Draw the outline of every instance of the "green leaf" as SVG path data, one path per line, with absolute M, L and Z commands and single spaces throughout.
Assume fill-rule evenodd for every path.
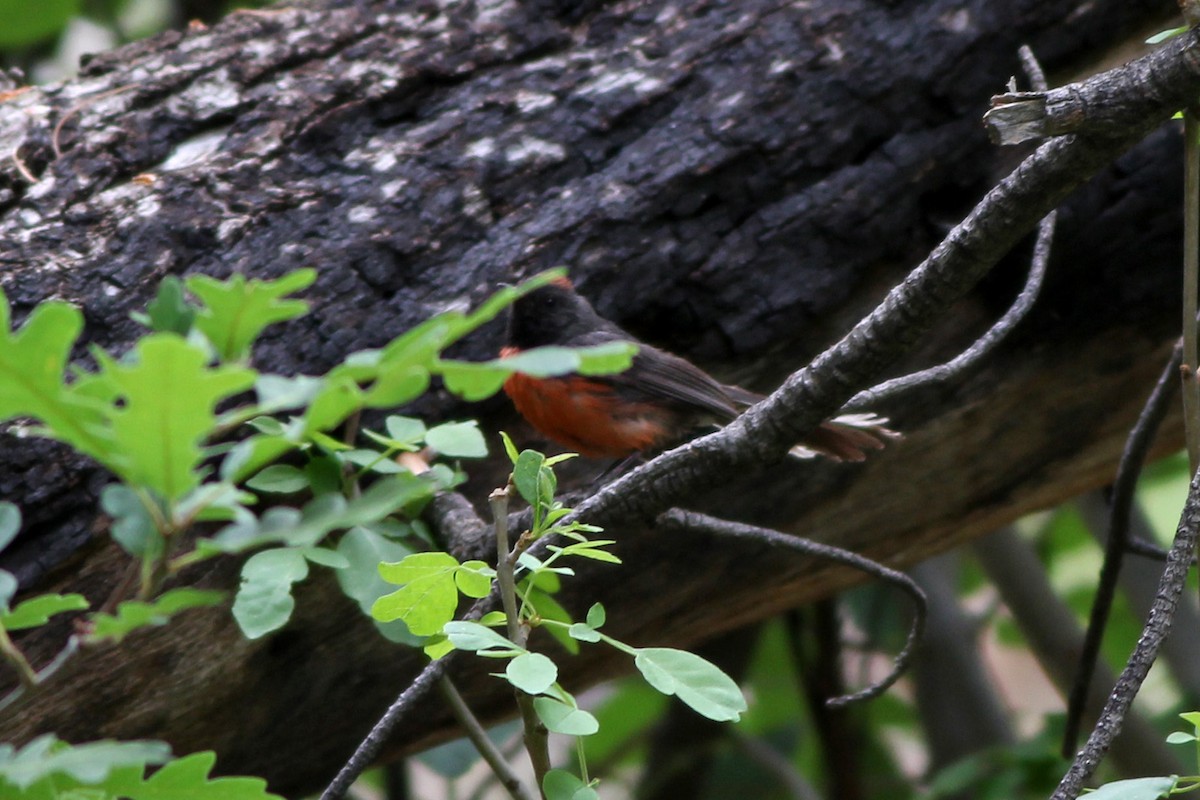
M 8 0 L 0 4 L 0 47 L 7 49 L 20 48 L 46 41 L 57 35 L 73 17 L 80 14 L 81 0 Z
M 344 376 L 336 377 L 331 375 L 326 380 L 320 391 L 314 397 L 302 417 L 303 422 L 301 432 L 302 436 L 312 437 L 316 433 L 329 430 L 342 423 L 348 416 L 361 408 L 363 404 L 363 395 L 355 382 Z
M 243 274 L 235 274 L 225 282 L 203 275 L 191 275 L 186 281 L 188 289 L 205 304 L 195 321 L 196 326 L 209 339 L 223 361 L 234 361 L 246 357 L 252 344 L 267 326 L 303 315 L 308 310 L 308 303 L 300 300 L 283 300 L 285 296 L 310 286 L 316 280 L 316 270 L 301 269 L 276 280 L 247 279 Z
M 376 523 L 400 509 L 417 511 L 422 503 L 431 497 L 436 487 L 409 472 L 376 480 L 362 495 L 349 501 L 337 494 L 322 494 L 310 501 L 299 515 L 294 509 L 276 507 L 267 512 L 259 523 L 238 522 L 221 530 L 213 539 L 203 541 L 197 545 L 216 552 L 235 553 L 273 542 L 283 542 L 294 547 L 312 547 L 332 531 Z
M 1106 784 L 1095 791 L 1084 795 L 1089 800 L 1156 800 L 1167 795 L 1175 786 L 1177 779 L 1174 775 L 1170 777 L 1152 777 L 1118 781 Z
M 423 421 L 416 418 L 396 415 L 386 417 L 385 426 L 389 436 L 396 441 L 414 445 L 423 441 L 426 431 L 426 427 Z
M 79 310 L 69 304 L 54 301 L 39 303 L 15 335 L 10 332 L 10 307 L 6 296 L 0 291 L 0 421 L 18 417 L 34 417 L 47 427 L 48 433 L 108 466 L 112 464 L 111 439 L 105 425 L 105 404 L 84 391 L 76 392 L 65 385 L 65 366 L 83 324 Z
M 188 303 L 185 298 L 183 284 L 177 276 L 168 275 L 160 283 L 155 298 L 149 303 L 145 314 L 132 314 L 134 320 L 156 332 L 170 332 L 186 337 L 193 324 L 197 311 L 196 307 Z
M 564 548 L 551 545 L 550 550 L 557 552 L 561 551 L 565 555 L 569 555 L 587 558 L 607 563 L 621 564 L 620 558 L 604 549 L 607 545 L 615 544 L 617 540 L 590 540 L 588 541 L 574 543 Z
M 9 613 L 0 613 L 0 628 L 12 631 L 44 625 L 51 616 L 61 613 L 87 609 L 90 605 L 82 594 L 46 594 L 27 599 L 19 604 Z
M 430 382 L 429 372 L 425 367 L 411 364 L 384 364 L 364 396 L 364 405 L 373 408 L 392 408 L 406 404 L 426 392 Z
M 1150 37 L 1145 40 L 1147 44 L 1157 44 L 1186 33 L 1190 28 L 1186 25 L 1162 31 Z
M 308 405 L 324 386 L 323 378 L 301 375 L 287 377 L 278 375 L 267 374 L 258 376 L 254 387 L 259 407 L 259 413 L 267 414 L 285 410 L 301 408 Z M 262 431 L 280 433 L 281 429 Z M 278 426 L 278 422 L 268 417 L 273 422 Z
M 635 665 L 651 685 L 662 693 L 675 696 L 702 715 L 715 721 L 737 721 L 748 706 L 737 684 L 716 666 L 695 654 L 671 648 L 642 648 L 637 650 Z
M 93 616 L 91 630 L 87 637 L 89 644 L 111 639 L 117 643 L 131 632 L 143 627 L 164 625 L 176 614 L 187 609 L 217 605 L 225 600 L 224 592 L 181 587 L 167 591 L 151 602 L 135 601 L 124 601 L 116 607 L 116 614 L 98 613 Z
M 539 653 L 527 652 L 517 656 L 508 662 L 505 671 L 506 678 L 513 686 L 530 695 L 540 695 L 554 684 L 558 676 L 557 667 L 551 659 Z
M 550 697 L 540 696 L 534 698 L 534 708 L 539 718 L 549 731 L 574 736 L 587 736 L 595 733 L 600 729 L 597 720 L 588 712 Z
M 577 372 L 580 366 L 580 357 L 577 349 L 558 346 L 544 346 L 523 351 L 516 355 L 500 360 L 504 367 L 513 372 L 519 372 L 537 377 L 551 377 Z
M 125 767 L 141 768 L 148 764 L 162 764 L 170 759 L 170 748 L 166 743 L 154 741 L 120 741 L 104 740 L 71 746 L 60 741 L 51 733 L 36 738 L 19 750 L 0 750 L 0 778 L 23 790 L 44 778 L 63 774 L 85 784 L 97 784 L 106 780 L 114 769 Z
M 1180 714 L 1179 713 L 1180 718 L 1192 725 L 1194 729 L 1200 731 L 1200 712 L 1185 712 Z
M 300 550 L 304 557 L 311 562 L 337 570 L 346 569 L 349 565 L 349 561 L 343 556 L 337 552 L 328 548 L 316 547 L 307 547 Z
M 304 469 L 314 495 L 338 492 L 342 491 L 342 465 L 335 457 L 324 455 L 313 455 Z
M 174 523 L 182 527 L 196 521 L 218 521 L 223 522 L 253 518 L 253 513 L 245 506 L 256 501 L 255 495 L 243 491 L 232 483 L 221 481 L 204 482 L 177 502 L 173 510 Z
M 440 360 L 437 365 L 437 370 L 441 375 L 445 385 L 449 391 L 470 402 L 476 402 L 495 395 L 512 373 L 511 369 L 488 362 L 481 363 L 450 360 Z
M 500 430 L 499 434 L 506 452 L 510 460 L 514 465 L 517 463 L 519 456 L 516 446 L 506 432 Z
M 129 554 L 141 558 L 158 551 L 163 545 L 162 537 L 157 528 L 153 517 L 136 492 L 126 486 L 118 484 L 111 484 L 103 488 L 100 499 L 101 507 L 113 520 L 111 531 L 114 540 Z
M 524 653 L 523 650 L 502 635 L 488 627 L 472 621 L 457 620 L 445 623 L 443 631 L 457 649 L 478 652 L 483 651 L 493 655 Z
M 206 354 L 176 335 L 162 333 L 142 337 L 135 350 L 137 363 L 127 366 L 105 361 L 105 373 L 115 382 L 125 403 L 111 411 L 112 428 L 119 447 L 119 458 L 110 466 L 130 485 L 149 488 L 167 501 L 174 501 L 200 483 L 198 468 L 203 456 L 200 444 L 216 424 L 215 409 L 218 402 L 250 387 L 254 383 L 255 371 L 233 367 L 208 368 Z
M 560 769 L 552 769 L 544 776 L 542 784 L 543 791 L 547 800 L 598 800 L 599 796 L 594 789 L 570 772 Z
M 426 444 L 443 455 L 451 457 L 472 458 L 486 457 L 488 453 L 486 442 L 475 420 L 463 422 L 442 424 L 428 430 L 425 437 Z
M 532 506 L 537 505 L 540 494 L 539 489 L 540 478 L 545 457 L 540 453 L 530 450 L 526 450 L 521 452 L 513 468 L 513 482 L 521 496 Z
M 403 586 L 414 581 L 431 577 L 439 577 L 452 578 L 453 572 L 461 565 L 451 554 L 441 551 L 416 553 L 408 556 L 398 563 L 382 563 L 377 566 L 381 577 L 390 583 Z
M 119 785 L 112 787 L 118 796 L 127 796 L 133 800 L 283 800 L 279 796 L 268 792 L 266 780 L 252 777 L 228 777 L 208 778 L 215 764 L 216 756 L 211 750 L 192 754 L 167 764 L 145 780 L 138 775 L 130 775 Z
M 381 562 L 397 562 L 412 554 L 412 548 L 403 543 L 387 537 L 368 527 L 356 526 L 347 532 L 339 541 L 337 551 L 347 562 L 347 566 L 337 572 L 337 580 L 343 592 L 357 602 L 363 613 L 370 616 L 372 606 L 378 598 L 392 591 L 392 587 L 379 576 L 378 567 Z M 390 640 L 414 646 L 418 641 L 401 621 L 384 622 L 373 620 L 380 633 Z
M 573 639 L 593 643 L 601 641 L 601 636 L 594 628 L 588 624 L 576 622 L 570 625 L 568 629 L 568 634 Z
M 0 501 L 0 551 L 2 551 L 14 540 L 20 529 L 21 523 L 21 511 L 15 504 L 7 501 Z
M 241 482 L 254 473 L 300 445 L 299 436 L 289 435 L 261 434 L 252 436 L 239 442 L 224 459 L 220 468 L 220 474 L 223 479 L 233 482 Z
M 590 607 L 586 615 L 587 624 L 594 629 L 598 629 L 604 625 L 606 621 L 606 613 L 602 604 L 597 602 Z
M 482 561 L 467 561 L 455 573 L 455 581 L 459 591 L 466 596 L 473 598 L 487 597 L 491 590 L 492 581 L 495 576 L 495 570 Z
M 625 371 L 631 366 L 633 358 L 637 353 L 638 347 L 636 343 L 625 341 L 615 341 L 599 345 L 581 348 L 577 351 L 580 361 L 578 372 L 584 376 L 611 374 Z
M 569 613 L 552 595 L 535 585 L 534 587 L 523 591 L 536 615 L 544 620 L 551 620 L 561 622 L 569 626 L 574 623 Z M 581 651 L 577 640 L 571 637 L 566 629 L 556 625 L 544 627 L 570 654 L 577 654 Z M 549 573 L 543 573 L 536 576 L 539 582 L 544 578 L 553 578 L 557 580 L 557 576 Z
M 309 484 L 308 477 L 305 472 L 294 466 L 283 464 L 276 464 L 266 467 L 246 482 L 246 486 L 257 491 L 284 494 L 288 494 L 298 492 L 308 488 Z
M 292 585 L 308 575 L 308 563 L 298 548 L 278 548 L 257 553 L 246 562 L 242 570 L 242 581 L 232 609 L 234 616 L 247 639 L 256 639 L 283 626 L 289 619 L 295 604 L 291 591 Z
M 552 377 L 575 373 L 586 375 L 610 374 L 628 369 L 637 350 L 637 345 L 631 342 L 618 341 L 590 347 L 570 348 L 555 346 L 539 347 L 524 351 L 514 356 L 478 365 L 505 369 L 510 372 L 519 372 L 536 377 Z
M 1169 733 L 1165 741 L 1170 744 L 1186 744 L 1198 741 L 1197 736 L 1196 735 L 1180 731 Z
M 436 634 L 425 639 L 422 648 L 423 651 L 430 660 L 436 660 L 453 651 L 456 649 L 449 639 L 442 634 Z
M 381 452 L 368 449 L 356 449 L 341 452 L 338 457 L 370 473 L 381 474 L 399 474 L 408 471 L 406 467 L 402 466 Z
M 452 619 L 457 608 L 458 596 L 454 575 L 458 568 L 458 562 L 449 553 L 431 552 L 410 555 L 397 564 L 379 564 L 379 575 L 392 584 L 402 584 L 400 589 L 378 598 L 371 607 L 371 615 L 377 620 L 385 622 L 401 619 L 413 634 L 427 636 L 440 632 L 445 624 Z

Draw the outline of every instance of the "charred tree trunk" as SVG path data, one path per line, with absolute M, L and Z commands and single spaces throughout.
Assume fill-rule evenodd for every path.
M 41 299 L 65 297 L 85 309 L 88 341 L 119 351 L 136 335 L 128 313 L 143 306 L 163 275 L 197 271 L 275 276 L 300 266 L 318 267 L 313 313 L 270 334 L 258 357 L 275 372 L 323 370 L 354 350 L 378 345 L 441 309 L 482 299 L 496 283 L 563 263 L 600 310 L 651 341 L 690 356 L 725 379 L 767 390 L 834 340 L 937 242 L 1014 158 L 988 144 L 979 121 L 989 99 L 1018 71 L 1016 48 L 1028 42 L 1050 70 L 1065 70 L 1159 19 L 1162 4 L 1146 2 L 815 2 L 395 3 L 310 3 L 234 17 L 90 58 L 77 79 L 59 86 L 5 90 L 0 108 L 0 281 L 19 318 Z M 970 381 L 883 408 L 908 438 L 865 466 L 806 463 L 735 477 L 697 506 L 827 540 L 905 566 L 1110 479 L 1122 440 L 1175 334 L 1179 133 L 1169 129 L 1151 137 L 1074 198 L 1064 213 L 1047 291 L 1021 332 Z M 69 739 L 148 736 L 170 740 L 179 752 L 216 748 L 223 770 L 263 775 L 288 795 L 321 786 L 424 658 L 384 642 L 326 578 L 304 587 L 293 623 L 267 641 L 244 641 L 225 610 L 199 611 L 86 658 L 22 713 L 0 721 L 0 741 L 52 730 Z M 626 565 L 581 572 L 568 597 L 605 602 L 614 634 L 637 643 L 691 643 L 838 590 L 856 578 L 846 571 L 694 538 L 683 544 L 633 526 L 613 531 Z M 58 446 L 0 435 L 0 495 L 21 505 L 30 524 L 3 561 L 29 587 L 69 586 L 100 602 L 124 565 L 106 538 L 95 500 L 107 477 Z M 919 362 L 952 354 L 1002 311 L 1020 283 L 1025 255 L 1015 253 L 926 343 Z M 486 427 L 520 431 L 502 399 L 467 408 L 434 391 L 413 410 L 431 416 L 480 415 Z M 510 692 L 480 671 L 460 679 L 470 702 L 486 717 L 512 713 Z M 414 749 L 450 734 L 449 714 L 435 706 L 396 737 L 394 752 Z M 622 667 L 605 655 L 570 660 L 568 682 L 578 686 Z M 200 585 L 234 586 L 237 564 L 223 563 L 193 577 Z M 498 346 L 493 328 L 464 343 L 461 356 L 487 358 Z M 58 632 L 50 629 L 22 641 L 37 660 L 55 652 Z M 474 479 L 477 496 L 503 474 L 499 460 Z M 1178 423 L 1170 424 L 1163 447 L 1178 443 Z

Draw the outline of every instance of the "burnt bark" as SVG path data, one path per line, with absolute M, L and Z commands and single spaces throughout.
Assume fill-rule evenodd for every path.
M 210 29 L 169 34 L 88 60 L 78 78 L 63 85 L 6 92 L 0 108 L 0 281 L 19 318 L 43 298 L 66 297 L 85 309 L 88 342 L 121 351 L 137 333 L 127 314 L 143 306 L 164 274 L 275 275 L 306 265 L 319 268 L 312 314 L 268 333 L 258 364 L 278 372 L 321 371 L 354 350 L 378 345 L 438 311 L 484 298 L 495 284 L 562 263 L 601 311 L 651 341 L 691 357 L 724 379 L 767 390 L 836 339 L 924 254 L 1014 160 L 988 143 L 979 121 L 988 101 L 1018 69 L 1017 46 L 1028 42 L 1050 70 L 1064 70 L 1162 14 L 1155 2 L 819 2 L 804 5 L 769 1 L 642 3 L 312 3 L 235 16 Z M 752 475 L 734 475 L 694 505 L 866 552 L 905 566 L 1110 479 L 1123 439 L 1171 344 L 1178 305 L 1178 131 L 1155 133 L 1073 197 L 1064 210 L 1047 288 L 1030 321 L 968 382 L 903 398 L 885 409 L 907 438 L 867 464 L 786 463 Z M 197 612 L 77 661 L 46 695 L 0 723 L 0 740 L 22 740 L 47 729 L 74 740 L 106 736 L 167 738 L 179 752 L 216 748 L 221 769 L 262 775 L 288 795 L 320 787 L 424 659 L 383 642 L 326 576 L 302 588 L 294 622 L 267 641 L 244 641 L 225 610 Z M 582 570 L 567 599 L 578 608 L 604 601 L 614 635 L 641 645 L 692 643 L 833 592 L 856 579 L 847 571 L 695 535 L 683 544 L 631 525 L 612 531 L 626 565 Z M 69 587 L 100 603 L 124 566 L 95 508 L 104 474 L 52 445 L 0 435 L 0 495 L 21 505 L 29 525 L 1 561 L 29 587 Z M 954 353 L 1002 311 L 1020 284 L 1023 252 L 1003 263 L 896 372 Z M 501 398 L 469 408 L 436 390 L 409 411 L 436 417 L 475 415 L 537 447 Z M 510 692 L 479 669 L 455 680 L 487 718 L 513 713 Z M 396 735 L 394 753 L 450 735 L 449 713 L 433 706 Z M 564 662 L 574 687 L 624 667 L 604 653 Z M 234 586 L 237 564 L 221 562 L 190 577 L 200 585 Z M 463 343 L 456 356 L 491 357 L 499 334 L 494 326 Z M 50 657 L 62 632 L 51 629 L 22 640 L 36 660 Z M 504 473 L 500 458 L 476 473 L 470 492 L 480 498 Z M 1161 448 L 1178 444 L 1178 421 L 1170 422 Z

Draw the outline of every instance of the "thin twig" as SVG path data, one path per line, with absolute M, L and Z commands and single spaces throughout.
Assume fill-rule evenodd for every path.
M 1200 385 L 1197 374 L 1200 364 L 1200 351 L 1197 339 L 1197 307 L 1200 290 L 1200 200 L 1200 125 L 1194 109 L 1188 108 L 1183 111 L 1185 156 L 1184 175 L 1184 251 L 1183 274 L 1183 363 L 1181 371 L 1183 387 L 1184 425 L 1191 473 L 1195 473 L 1200 465 Z
M 924 593 L 910 577 L 866 557 L 841 548 L 782 533 L 778 531 L 712 517 L 704 514 L 677 509 L 671 509 L 658 517 L 659 522 L 670 527 L 704 531 L 725 538 L 751 540 L 848 565 L 894 585 L 909 595 L 914 604 L 914 615 L 905 645 L 893 660 L 892 670 L 883 679 L 857 692 L 828 699 L 825 704 L 831 708 L 839 708 L 849 704 L 879 696 L 899 678 L 907 668 L 924 627 L 926 612 L 926 601 Z
M 1024 287 L 1008 311 L 987 331 L 960 354 L 948 362 L 908 375 L 895 378 L 857 394 L 846 404 L 848 408 L 875 407 L 900 394 L 922 387 L 947 384 L 953 381 L 959 381 L 997 347 L 1026 316 L 1033 307 L 1040 292 L 1048 266 L 1057 216 L 1057 211 L 1052 211 L 1041 220 L 1029 270 Z M 1035 91 L 1045 91 L 1047 87 L 1044 74 L 1029 47 L 1022 44 L 1019 53 L 1024 68 Z
M 520 618 L 516 600 L 513 560 L 510 556 L 508 540 L 508 505 L 509 491 L 507 487 L 492 491 L 489 501 L 494 521 L 497 556 L 497 581 L 505 614 L 508 636 L 513 643 L 523 648 L 528 638 L 528 629 Z M 537 715 L 531 696 L 517 688 L 513 687 L 522 719 L 524 740 L 534 772 L 536 784 L 540 790 L 545 776 L 551 768 L 548 744 L 548 730 Z
M 34 184 L 38 183 L 39 179 L 31 171 L 20 156 L 19 152 L 22 145 L 18 144 L 11 153 L 11 158 L 18 171 L 29 183 Z
M 73 635 L 68 638 L 66 645 L 47 665 L 37 672 L 35 677 L 34 686 L 28 687 L 23 683 L 0 700 L 0 712 L 8 710 L 20 701 L 23 705 L 31 697 L 36 695 L 36 690 L 42 688 L 47 680 L 51 677 L 79 651 L 80 641 L 79 636 Z
M 830 795 L 841 800 L 861 800 L 866 794 L 862 779 L 861 752 L 855 743 L 861 740 L 861 731 L 856 731 L 851 718 L 845 710 L 830 709 L 824 704 L 825 699 L 843 692 L 845 683 L 842 672 L 843 643 L 840 637 L 836 598 L 828 598 L 815 602 L 810 609 L 795 609 L 787 615 L 785 629 L 793 667 L 792 671 L 806 700 L 823 758 Z
M 1099 575 L 1085 638 L 1079 657 L 1078 670 L 1069 695 L 1063 742 L 1064 757 L 1070 757 L 1075 751 L 1096 662 L 1115 595 L 1123 554 L 1129 547 L 1130 515 L 1138 477 L 1153 439 L 1170 406 L 1177 384 L 1176 377 L 1182 357 L 1182 344 L 1177 344 L 1128 437 L 1118 466 L 1111 493 L 1107 538 L 1103 565 Z
M 1057 212 L 1053 211 L 1041 220 L 1025 285 L 1011 307 L 995 324 L 960 354 L 948 362 L 911 374 L 898 377 L 858 393 L 846 403 L 847 408 L 860 408 L 876 407 L 901 394 L 917 389 L 960 381 L 1002 342 L 1025 317 L 1034 305 L 1044 281 L 1056 224 Z
M 401 693 L 378 721 L 321 795 L 321 800 L 341 800 L 357 777 L 372 764 L 393 728 L 440 680 L 462 651 L 454 650 L 427 665 Z M 478 607 L 485 601 L 477 601 L 473 608 Z
M 84 99 L 72 106 L 56 124 L 53 130 L 51 141 L 52 148 L 57 159 L 62 157 L 62 151 L 60 147 L 60 139 L 63 128 L 68 120 L 86 108 L 102 100 L 112 96 L 118 95 L 136 87 L 136 84 L 126 84 Z
M 27 690 L 37 686 L 37 674 L 27 659 L 18 647 L 13 642 L 6 629 L 0 626 L 0 656 L 12 666 L 17 671 L 22 687 Z
M 733 739 L 750 759 L 761 766 L 769 773 L 773 775 L 791 800 L 821 800 L 822 796 L 789 759 L 783 756 L 762 738 L 749 735 L 739 730 L 734 732 Z
M 440 690 L 458 721 L 477 750 L 492 770 L 496 778 L 514 800 L 535 800 L 534 796 L 530 793 L 510 767 L 505 757 L 494 744 L 457 689 L 449 678 L 443 676 L 438 683 Z
M 1047 80 L 1043 70 L 1032 50 L 1028 45 L 1024 44 L 1018 48 L 1018 55 L 1025 73 L 1030 83 L 1031 88 L 1035 91 L 1044 92 L 1049 89 Z
M 1200 529 L 1200 477 L 1193 475 L 1175 538 L 1146 623 L 1136 645 L 1083 749 L 1079 752 L 1050 800 L 1075 800 L 1082 791 L 1084 782 L 1092 775 L 1120 729 L 1121 724 L 1155 659 L 1158 650 L 1170 629 L 1176 609 L 1185 585 L 1192 554 L 1195 550 Z

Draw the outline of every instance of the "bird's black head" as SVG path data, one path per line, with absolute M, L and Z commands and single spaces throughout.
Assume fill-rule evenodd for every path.
M 596 313 L 588 301 L 576 293 L 567 278 L 560 278 L 518 299 L 511 307 L 508 328 L 508 344 L 522 349 L 550 345 L 569 345 L 577 342 L 582 336 L 613 327 Z

